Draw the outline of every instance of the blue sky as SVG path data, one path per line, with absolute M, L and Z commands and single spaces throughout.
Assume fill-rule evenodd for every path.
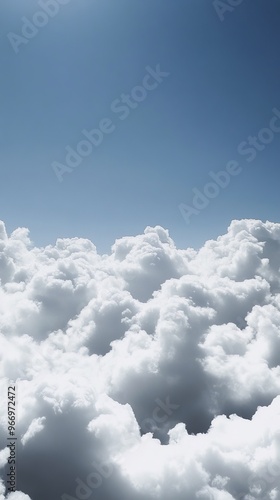
M 269 125 L 275 107 L 280 110 L 279 15 L 279 0 L 244 0 L 220 20 L 211 0 L 71 0 L 59 10 L 35 36 L 19 46 L 17 55 L 7 35 L 12 32 L 21 36 L 25 17 L 31 21 L 41 8 L 36 1 L 27 0 L 2 0 L 0 26 L 2 38 L 0 52 L 3 71 L 1 75 L 1 130 L 0 219 L 4 220 L 9 231 L 19 226 L 29 227 L 33 241 L 38 245 L 52 243 L 59 237 L 77 236 L 90 238 L 101 252 L 108 252 L 116 238 L 141 233 L 147 225 L 160 225 L 168 229 L 178 247 L 198 246 L 224 232 L 232 219 L 254 218 L 279 222 L 279 164 L 280 132 L 250 163 L 236 150 L 239 144 Z M 193 216 L 187 225 L 178 208 L 181 203 L 191 205 L 193 196 L 192 188 L 202 190 L 209 180 L 209 171 L 222 171 L 230 160 L 238 160 L 243 170 L 199 215 Z M 114 128 L 81 164 L 59 182 L 51 166 L 54 161 L 65 163 L 66 146 L 76 147 L 83 138 L 82 130 L 96 128 L 104 117 L 112 121 Z M 141 84 L 147 72 L 146 67 L 156 68 L 157 64 L 169 74 L 123 121 L 111 108 L 112 102 Z

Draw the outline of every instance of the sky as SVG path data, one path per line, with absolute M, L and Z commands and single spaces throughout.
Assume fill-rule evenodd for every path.
M 37 1 L 15 0 L 2 0 L 0 27 L 2 35 L 0 54 L 4 70 L 1 76 L 1 216 L 10 232 L 19 226 L 30 228 L 32 240 L 37 246 L 55 242 L 57 238 L 79 236 L 91 239 L 101 253 L 108 253 L 116 238 L 143 232 L 146 226 L 160 225 L 168 230 L 179 248 L 198 247 L 207 240 L 225 232 L 232 219 L 255 217 L 262 220 L 278 221 L 279 150 L 279 131 L 250 164 L 238 151 L 238 145 L 268 126 L 275 107 L 280 110 L 278 49 L 280 40 L 278 25 L 280 7 L 278 0 L 243 0 L 235 7 L 224 8 L 208 0 L 152 0 L 101 0 L 72 0 L 59 4 L 52 16 L 36 17 L 41 8 Z M 211 179 L 208 172 L 225 170 L 227 162 L 237 160 L 242 166 L 242 173 L 234 177 L 203 210 L 184 218 L 178 206 L 193 206 L 194 189 L 202 190 Z M 65 165 L 66 147 L 76 148 L 85 137 L 81 132 L 98 128 L 101 120 L 111 119 L 111 133 L 104 134 L 99 144 L 70 172 L 64 172 L 60 183 L 52 166 L 55 161 Z M 143 84 L 149 66 L 154 71 L 158 65 L 166 75 L 155 89 L 134 94 L 134 88 Z M 128 112 L 112 110 L 112 104 L 123 95 L 141 96 Z M 28 38 L 21 38 L 33 16 L 40 27 L 27 31 Z
M 0 500 L 280 500 L 280 277 L 279 156 L 280 125 L 279 64 L 279 0 L 265 0 L 2 0 L 0 25 L 1 89 L 0 265 Z

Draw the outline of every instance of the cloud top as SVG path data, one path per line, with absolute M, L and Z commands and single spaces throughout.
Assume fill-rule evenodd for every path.
M 4 483 L 8 457 L 6 445 L 6 404 L 0 409 L 0 463 L 3 480 L 0 487 L 0 500 L 36 500 L 80 498 L 153 500 L 236 499 L 280 500 L 280 224 L 253 220 L 232 221 L 226 234 L 208 242 L 198 251 L 177 249 L 167 231 L 159 226 L 146 228 L 142 235 L 120 238 L 112 247 L 110 255 L 99 255 L 93 243 L 85 239 L 58 239 L 55 245 L 37 248 L 30 242 L 28 229 L 20 228 L 8 236 L 4 224 L 0 221 L 0 377 L 1 397 L 5 398 L 9 380 L 17 380 L 18 396 L 18 492 L 7 495 Z

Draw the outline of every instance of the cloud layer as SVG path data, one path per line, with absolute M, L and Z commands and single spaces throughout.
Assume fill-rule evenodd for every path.
M 8 495 L 4 485 L 7 468 L 7 409 L 4 403 L 0 411 L 0 463 L 2 475 L 0 500 L 73 500 L 90 498 L 111 500 L 171 500 L 208 500 L 253 499 L 280 500 L 280 224 L 250 220 L 232 221 L 227 234 L 208 242 L 198 251 L 177 249 L 166 230 L 160 227 L 147 227 L 143 235 L 121 238 L 114 243 L 110 255 L 98 255 L 93 242 L 78 238 L 57 240 L 56 245 L 38 249 L 31 243 L 27 229 L 19 228 L 8 237 L 4 224 L 0 222 L 0 376 L 1 400 L 5 401 L 9 380 L 17 380 L 18 400 L 17 492 Z

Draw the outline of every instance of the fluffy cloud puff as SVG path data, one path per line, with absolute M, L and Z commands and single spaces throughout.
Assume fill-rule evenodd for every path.
M 4 224 L 0 222 L 0 388 L 2 401 L 7 401 L 7 388 L 10 381 L 17 381 L 17 492 L 9 494 L 5 480 L 8 469 L 7 426 L 7 403 L 2 404 L 0 411 L 0 465 L 1 471 L 0 500 L 80 500 L 89 498 L 123 500 L 171 500 L 280 499 L 280 224 L 250 220 L 232 221 L 227 234 L 208 242 L 199 250 L 178 250 L 165 229 L 147 227 L 143 235 L 116 240 L 109 255 L 98 255 L 93 243 L 84 239 L 58 239 L 55 246 L 37 248 L 31 243 L 27 229 L 19 228 L 8 237 Z

